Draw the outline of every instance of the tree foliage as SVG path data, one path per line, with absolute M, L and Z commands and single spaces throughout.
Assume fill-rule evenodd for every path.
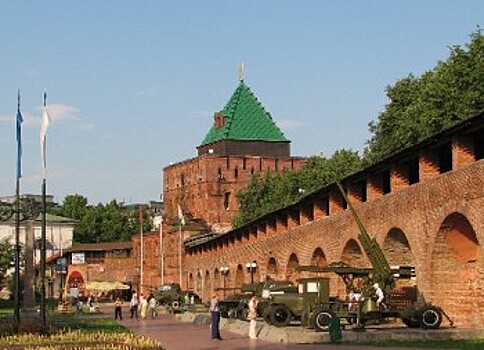
M 74 229 L 74 241 L 80 243 L 91 243 L 121 241 L 129 241 L 132 235 L 141 232 L 139 213 L 137 208 L 131 210 L 123 208 L 114 200 L 105 205 L 100 203 L 94 206 L 89 206 L 86 198 L 80 195 L 67 195 L 62 205 L 52 209 L 51 212 L 58 215 L 69 217 L 78 221 Z M 143 232 L 149 232 L 152 228 L 147 212 L 143 212 Z
M 234 222 L 235 226 L 240 226 L 265 214 L 285 206 L 297 200 L 305 194 L 345 176 L 353 172 L 361 167 L 361 160 L 357 152 L 343 149 L 335 152 L 331 158 L 317 157 L 310 157 L 305 167 L 297 172 L 290 171 L 282 174 L 272 172 L 268 172 L 262 177 L 254 175 L 246 188 L 238 192 L 237 196 L 240 206 L 238 215 Z
M 0 289 L 1 291 L 4 284 L 7 271 L 11 266 L 11 265 L 14 260 L 14 248 L 6 238 L 0 240 Z
M 372 163 L 402 148 L 412 145 L 461 121 L 476 115 L 484 109 L 484 37 L 479 30 L 471 35 L 471 40 L 464 48 L 457 46 L 450 48 L 450 55 L 446 61 L 439 62 L 435 68 L 418 77 L 410 75 L 398 81 L 392 86 L 387 87 L 386 92 L 389 102 L 383 112 L 379 115 L 378 120 L 370 123 L 369 127 L 373 135 L 369 141 L 365 154 L 366 163 Z

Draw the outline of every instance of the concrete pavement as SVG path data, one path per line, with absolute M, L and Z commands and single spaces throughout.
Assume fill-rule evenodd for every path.
M 123 312 L 124 319 L 120 323 L 131 330 L 136 333 L 159 341 L 165 350 L 207 350 L 216 349 L 239 350 L 251 349 L 258 350 L 317 350 L 382 350 L 382 347 L 350 345 L 337 345 L 329 343 L 321 344 L 302 344 L 270 342 L 259 339 L 257 340 L 250 340 L 246 334 L 242 334 L 226 330 L 221 327 L 221 335 L 223 340 L 219 341 L 210 339 L 210 329 L 209 325 L 203 324 L 197 324 L 190 322 L 183 322 L 171 315 L 163 314 L 154 319 L 149 318 L 144 320 L 129 319 L 129 314 L 127 308 Z M 386 347 L 385 350 L 418 350 L 422 348 Z M 102 311 L 107 314 L 113 314 L 113 308 L 102 307 Z

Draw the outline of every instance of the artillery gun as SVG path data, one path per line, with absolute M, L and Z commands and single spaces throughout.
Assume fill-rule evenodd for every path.
M 376 240 L 369 235 L 357 212 L 347 197 L 342 185 L 337 182 L 338 187 L 352 214 L 360 230 L 358 238 L 373 268 L 364 268 L 352 267 L 339 262 L 328 266 L 299 266 L 298 271 L 308 271 L 320 273 L 325 272 L 336 273 L 342 278 L 348 292 L 359 291 L 362 295 L 362 299 L 354 303 L 338 300 L 331 301 L 311 313 L 311 324 L 319 331 L 328 329 L 330 323 L 335 316 L 346 319 L 351 323 L 355 322 L 357 329 L 364 327 L 366 322 L 393 317 L 400 318 L 406 326 L 413 328 L 434 329 L 439 328 L 444 315 L 453 328 L 453 322 L 440 307 L 425 303 L 419 304 L 414 300 L 406 300 L 398 306 L 390 304 L 383 308 L 378 306 L 372 298 L 375 291 L 373 287 L 373 283 L 378 283 L 385 295 L 391 297 L 395 287 L 396 279 L 410 279 L 416 277 L 415 268 L 410 265 L 391 267 Z M 363 281 L 363 286 L 355 286 L 355 280 Z

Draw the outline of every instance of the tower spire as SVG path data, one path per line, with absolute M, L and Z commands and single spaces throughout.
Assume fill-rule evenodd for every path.
M 244 65 L 243 61 L 242 61 L 239 68 L 239 81 L 242 82 L 244 81 Z

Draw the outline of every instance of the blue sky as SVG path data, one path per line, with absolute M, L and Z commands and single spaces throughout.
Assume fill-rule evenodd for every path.
M 23 176 L 21 182 L 21 193 L 41 193 L 39 134 L 43 90 L 47 90 L 47 101 L 52 120 L 47 139 L 48 190 L 60 203 L 67 194 L 82 194 L 93 204 L 115 200 L 130 203 L 158 200 L 162 189 L 162 169 L 169 164 L 196 156 L 196 149 L 211 126 L 213 114 L 222 109 L 237 86 L 239 64 L 244 61 L 246 82 L 292 143 L 292 153 L 297 156 L 330 155 L 337 149 L 346 148 L 362 151 L 369 136 L 368 123 L 376 118 L 386 104 L 385 87 L 411 73 L 419 75 L 448 57 L 450 45 L 465 45 L 478 25 L 484 26 L 484 0 L 386 1 L 289 1 L 277 0 L 255 1 L 144 1 L 92 1 L 0 1 L 0 195 L 13 195 L 15 191 L 16 144 L 14 119 L 17 107 L 17 89 L 21 90 L 21 110 L 25 120 L 23 127 Z

